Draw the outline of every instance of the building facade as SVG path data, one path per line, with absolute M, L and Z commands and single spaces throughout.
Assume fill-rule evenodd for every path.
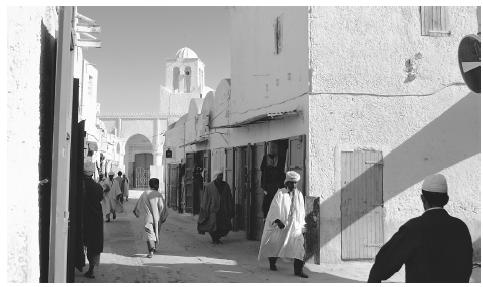
M 306 197 L 306 211 L 314 218 L 305 241 L 309 261 L 330 263 L 351 260 L 372 260 L 379 249 L 405 221 L 422 213 L 419 193 L 423 177 L 435 173 L 442 173 L 448 178 L 450 201 L 446 209 L 468 225 L 474 244 L 474 260 L 480 259 L 480 127 L 480 97 L 468 89 L 462 80 L 457 61 L 458 43 L 465 35 L 479 32 L 479 22 L 475 7 L 414 7 L 231 7 L 231 38 L 231 80 L 221 82 L 212 99 L 205 99 L 212 112 L 203 112 L 209 116 L 209 130 L 204 132 L 206 140 L 187 141 L 196 149 L 210 150 L 211 170 L 216 165 L 224 168 L 226 181 L 232 186 L 236 208 L 235 230 L 246 230 L 248 239 L 259 239 L 263 225 L 262 200 L 263 159 L 268 153 L 278 155 L 281 169 L 299 171 L 303 177 L 299 185 Z M 177 123 L 170 126 L 178 136 L 185 133 Z M 204 133 L 200 125 L 198 134 Z
M 470 91 L 462 80 L 457 61 L 459 43 L 464 36 L 479 31 L 476 7 L 313 7 L 308 10 L 309 28 L 309 68 L 311 72 L 311 94 L 309 100 L 310 130 L 308 136 L 309 193 L 321 197 L 321 259 L 331 261 L 373 258 L 380 246 L 390 238 L 405 221 L 422 213 L 423 209 L 419 196 L 422 181 L 426 175 L 442 172 L 448 179 L 450 201 L 446 208 L 450 214 L 461 219 L 468 225 L 474 244 L 475 258 L 480 258 L 481 214 L 480 198 L 481 144 L 480 95 Z M 428 34 L 428 21 L 434 25 Z M 386 19 L 383 26 L 379 19 Z

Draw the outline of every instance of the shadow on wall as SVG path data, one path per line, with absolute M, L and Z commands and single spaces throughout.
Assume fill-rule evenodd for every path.
M 39 180 L 48 179 L 49 181 L 39 185 L 38 191 L 39 211 L 39 245 L 40 275 L 39 282 L 43 283 L 48 281 L 49 248 L 51 185 L 50 183 L 52 164 L 53 115 L 54 111 L 55 83 L 56 61 L 56 39 L 51 35 L 43 22 L 41 24 L 41 37 L 40 41 L 41 45 L 39 76 L 40 74 L 39 99 L 39 111 L 40 115 L 39 134 Z
M 469 93 L 445 112 L 391 152 L 384 159 L 384 177 L 385 187 L 383 200 L 386 202 L 422 180 L 428 175 L 439 172 L 442 170 L 480 153 L 481 139 L 480 106 L 481 100 L 479 94 Z M 320 246 L 323 246 L 345 229 L 373 209 L 372 207 L 344 222 L 340 231 L 336 228 L 327 228 L 321 234 Z M 327 209 L 340 204 L 341 192 L 340 190 L 321 203 L 321 210 Z M 356 190 L 359 182 L 364 180 L 364 177 L 370 176 L 376 167 L 371 167 L 357 178 L 347 185 L 348 190 Z M 474 248 L 475 257 L 480 257 L 479 238 Z

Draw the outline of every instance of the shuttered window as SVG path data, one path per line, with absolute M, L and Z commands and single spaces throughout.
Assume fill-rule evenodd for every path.
M 275 54 L 280 54 L 282 50 L 282 16 L 277 16 L 279 17 L 276 17 L 274 25 L 274 33 L 275 47 L 275 51 L 274 49 Z
M 421 22 L 421 30 L 422 36 L 428 36 L 439 37 L 450 36 L 451 32 L 449 26 L 448 12 L 447 11 L 448 7 L 438 6 L 420 6 Z

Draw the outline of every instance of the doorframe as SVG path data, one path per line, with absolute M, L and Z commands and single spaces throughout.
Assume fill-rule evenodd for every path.
M 74 61 L 73 44 L 73 20 L 75 7 L 71 6 L 60 7 L 59 8 L 59 27 L 57 44 L 55 90 L 53 125 L 53 145 L 52 162 L 50 232 L 49 261 L 49 271 L 48 282 L 66 282 L 67 274 L 67 244 L 68 240 L 69 200 L 70 156 L 71 142 L 71 128 L 73 91 L 72 87 L 73 81 L 73 65 Z

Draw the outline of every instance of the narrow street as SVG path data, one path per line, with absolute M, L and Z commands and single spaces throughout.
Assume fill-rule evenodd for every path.
M 142 239 L 143 226 L 132 213 L 136 198 L 140 196 L 140 191 L 131 190 L 130 194 L 131 198 L 126 204 L 124 213 L 120 214 L 115 221 L 104 225 L 104 253 L 102 253 L 100 266 L 95 271 L 96 279 L 87 279 L 76 269 L 76 282 L 94 283 L 107 282 L 117 282 L 121 283 L 136 282 L 252 282 L 313 282 L 362 282 L 366 280 L 371 264 L 364 262 L 359 262 L 331 265 L 322 265 L 306 264 L 306 272 L 311 278 L 305 279 L 293 276 L 293 264 L 281 260 L 277 263 L 279 270 L 275 272 L 269 270 L 267 262 L 258 263 L 257 258 L 259 242 L 245 240 L 245 232 L 232 232 L 226 237 L 222 239 L 223 245 L 213 245 L 208 234 L 201 235 L 196 232 L 196 217 L 189 215 L 180 214 L 173 210 L 169 210 L 169 216 L 161 231 L 161 246 L 152 259 L 146 258 L 146 244 Z M 396 274 L 391 281 L 396 282 L 404 282 L 404 274 Z

